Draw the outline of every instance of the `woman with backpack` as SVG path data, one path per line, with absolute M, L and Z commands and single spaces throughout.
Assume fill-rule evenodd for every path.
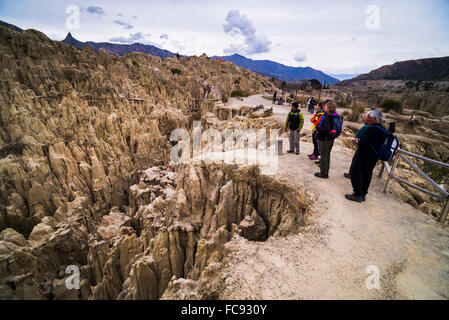
M 336 112 L 336 107 L 334 104 L 330 104 L 330 100 L 326 100 L 323 104 L 324 115 L 322 117 L 320 124 L 315 128 L 318 132 L 318 137 L 319 149 L 321 157 L 319 162 L 320 166 L 320 172 L 315 174 L 316 177 L 323 178 L 328 178 L 328 175 L 330 163 L 330 155 L 334 142 L 335 138 L 341 133 L 341 127 L 342 123 L 341 122 L 339 128 L 335 125 L 340 118 Z

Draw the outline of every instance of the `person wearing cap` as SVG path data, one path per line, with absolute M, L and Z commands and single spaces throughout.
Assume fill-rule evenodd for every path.
M 349 174 L 351 179 L 351 183 L 353 188 L 353 194 L 349 194 L 345 195 L 346 199 L 357 202 L 365 201 L 371 181 L 373 171 L 378 160 L 375 150 L 379 149 L 383 142 L 388 131 L 381 125 L 382 117 L 382 113 L 377 110 L 370 110 L 367 115 L 367 121 L 369 126 L 357 142 L 358 147 L 352 161 Z
M 357 133 L 355 138 L 353 139 L 353 143 L 356 144 L 357 144 L 360 139 L 363 135 L 367 128 L 369 127 L 368 122 L 368 113 L 364 113 L 366 114 L 363 117 L 363 121 L 364 125 L 361 128 Z M 348 173 L 344 173 L 344 177 L 350 179 L 350 174 Z
M 286 153 L 296 153 L 296 155 L 300 155 L 300 146 L 299 142 L 300 138 L 300 132 L 303 127 L 304 123 L 304 117 L 300 111 L 298 110 L 299 106 L 297 102 L 294 102 L 285 122 L 285 128 L 290 130 L 289 138 L 289 142 L 290 148 Z

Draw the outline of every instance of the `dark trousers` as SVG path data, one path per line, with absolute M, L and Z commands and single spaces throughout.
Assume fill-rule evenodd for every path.
M 314 147 L 313 151 L 313 155 L 316 157 L 319 157 L 320 155 L 319 148 L 318 133 L 316 130 L 312 135 L 313 143 Z
M 320 171 L 322 175 L 328 175 L 330 164 L 330 156 L 332 148 L 334 143 L 334 139 L 329 139 L 327 140 L 319 140 L 319 149 L 321 154 L 320 165 Z
M 377 158 L 370 155 L 366 155 L 357 151 L 354 156 L 351 165 L 349 173 L 351 177 L 351 183 L 353 187 L 354 194 L 358 196 L 363 196 L 367 194 L 372 178 L 372 174 L 377 162 Z

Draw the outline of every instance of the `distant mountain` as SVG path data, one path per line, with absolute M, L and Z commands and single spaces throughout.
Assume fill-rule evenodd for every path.
M 360 75 L 349 81 L 366 80 L 405 80 L 438 81 L 445 81 L 449 80 L 449 57 L 443 57 L 439 58 L 432 58 L 404 61 L 395 63 L 391 65 L 383 66 L 366 74 Z
M 18 32 L 22 32 L 23 30 L 14 25 L 7 23 L 1 20 L 0 21 L 0 25 L 1 25 L 10 29 L 14 30 Z
M 354 78 L 355 77 L 359 75 L 360 74 L 331 74 L 329 75 L 341 81 Z
M 105 42 L 98 42 L 100 43 L 90 41 L 86 42 L 82 42 L 74 38 L 70 32 L 63 41 L 63 42 L 74 46 L 78 48 L 81 48 L 85 46 L 88 46 L 92 48 L 96 51 L 102 49 L 111 54 L 123 55 L 127 53 L 134 52 L 140 52 L 152 55 L 162 57 L 160 58 L 174 57 L 176 54 L 169 51 L 158 48 L 152 45 L 146 45 L 138 43 L 130 44 L 117 44 Z
M 334 84 L 340 81 L 339 80 L 326 74 L 321 71 L 308 67 L 292 67 L 268 60 L 252 60 L 238 54 L 236 54 L 229 56 L 215 56 L 211 59 L 222 59 L 228 61 L 230 61 L 239 66 L 264 75 L 276 78 L 283 81 L 298 81 L 304 79 L 316 79 L 322 83 L 326 82 L 326 84 Z

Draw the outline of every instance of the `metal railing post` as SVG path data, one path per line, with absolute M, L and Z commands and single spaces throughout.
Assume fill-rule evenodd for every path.
M 445 221 L 449 212 L 449 197 L 448 197 L 445 205 L 441 213 L 440 220 L 440 221 L 443 225 Z
M 394 172 L 396 168 L 400 158 L 399 155 L 400 154 L 400 150 L 398 149 L 396 153 L 394 162 L 389 175 L 388 176 L 383 192 L 386 193 L 388 192 L 392 177 L 394 176 Z

